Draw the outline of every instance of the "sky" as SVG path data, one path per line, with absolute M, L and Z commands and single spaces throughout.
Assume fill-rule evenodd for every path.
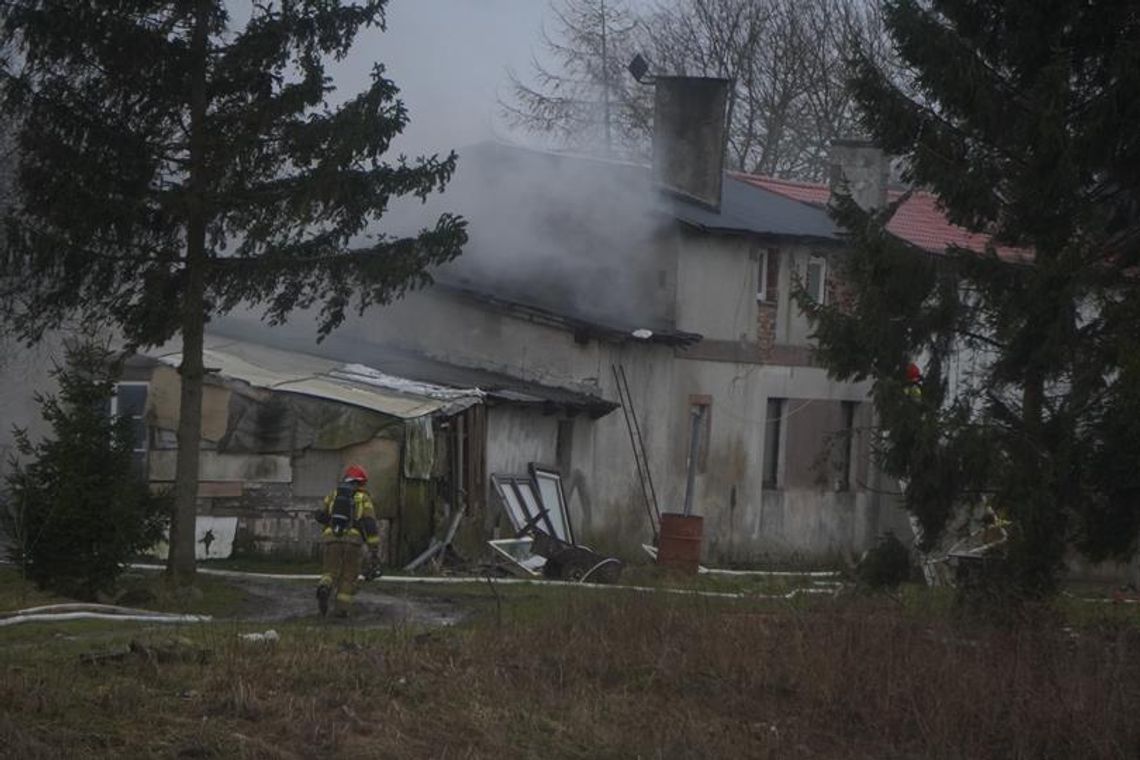
M 368 30 L 360 35 L 350 56 L 334 68 L 334 81 L 344 96 L 363 89 L 374 61 L 385 64 L 388 76 L 401 88 L 401 95 L 412 121 L 393 148 L 410 156 L 439 153 L 495 137 L 506 137 L 508 131 L 499 114 L 497 96 L 506 92 L 507 66 L 526 73 L 533 53 L 541 52 L 538 44 L 542 22 L 549 9 L 547 0 L 391 0 L 388 8 L 388 31 Z

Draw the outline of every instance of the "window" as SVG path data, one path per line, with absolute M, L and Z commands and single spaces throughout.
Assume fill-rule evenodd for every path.
M 690 412 L 688 433 L 692 433 L 692 422 L 695 416 L 700 418 L 697 424 L 699 431 L 699 439 L 697 449 L 697 472 L 704 473 L 707 469 L 711 430 L 711 411 L 712 397 L 708 395 L 696 394 L 689 397 Z
M 818 304 L 825 304 L 826 259 L 814 256 L 809 259 L 806 272 L 805 287 L 808 297 Z
M 111 415 L 128 417 L 132 424 L 132 458 L 141 473 L 143 472 L 148 448 L 148 431 L 145 418 L 145 414 L 148 391 L 148 385 L 144 382 L 122 382 L 116 384 L 115 393 L 111 400 Z
M 574 418 L 560 419 L 557 424 L 556 451 L 556 463 L 560 472 L 568 476 L 572 471 L 572 462 L 574 427 Z
M 775 303 L 777 299 L 777 293 L 779 254 L 777 249 L 771 248 L 759 251 L 758 257 L 757 302 Z
M 763 476 L 762 487 L 770 489 L 779 488 L 781 479 L 780 474 L 781 445 L 784 422 L 785 399 L 779 398 L 769 398 L 767 402 L 767 410 L 765 419 L 763 461 Z

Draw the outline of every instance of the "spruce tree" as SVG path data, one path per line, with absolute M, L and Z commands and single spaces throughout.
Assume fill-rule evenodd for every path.
M 264 305 L 269 321 L 282 322 L 294 308 L 319 307 L 321 336 L 336 328 L 348 309 L 382 304 L 430 281 L 426 269 L 457 256 L 466 238 L 464 221 L 449 214 L 411 238 L 376 234 L 373 227 L 393 196 L 412 194 L 422 199 L 445 184 L 455 169 L 456 155 L 384 161 L 384 153 L 409 120 L 396 88 L 376 63 L 367 89 L 334 105 L 326 64 L 346 57 L 359 30 L 384 26 L 386 0 L 281 0 L 255 3 L 236 21 L 224 0 L 14 0 L 5 4 L 0 42 L 9 55 L 0 72 L 2 103 L 17 125 L 19 167 L 16 204 L 8 216 L 0 298 L 17 331 L 31 341 L 75 314 L 113 327 L 135 346 L 153 345 L 179 335 L 183 344 L 177 469 L 169 571 L 179 579 L 192 575 L 203 374 L 203 332 L 209 318 L 243 304 Z
M 954 510 L 985 497 L 1012 520 L 1007 558 L 1012 588 L 1035 598 L 1053 593 L 1067 548 L 1076 546 L 1093 558 L 1126 557 L 1134 550 L 1140 521 L 1140 307 L 1136 273 L 1140 236 L 1137 207 L 1140 191 L 1140 14 L 1134 4 L 1062 1 L 887 0 L 885 22 L 911 78 L 898 86 L 866 56 L 855 56 L 851 84 L 867 129 L 882 149 L 906 159 L 910 181 L 935 192 L 951 222 L 992 237 L 985 254 L 953 248 L 929 258 L 884 233 L 893 208 L 869 214 L 845 199 L 836 205 L 836 216 L 852 234 L 851 303 L 813 309 L 821 359 L 840 378 L 870 378 L 885 437 L 882 461 L 888 473 L 907 479 L 906 506 L 921 520 L 928 545 L 935 541 Z M 903 393 L 903 367 L 914 358 L 924 362 L 923 396 L 917 400 Z
M 53 433 L 44 441 L 32 442 L 25 431 L 15 430 L 16 448 L 8 481 L 11 499 L 3 521 L 14 541 L 14 558 L 25 575 L 41 587 L 89 601 L 111 589 L 128 562 L 134 556 L 154 546 L 161 539 L 169 523 L 169 500 L 153 494 L 134 461 L 135 433 L 130 416 L 109 414 L 118 368 L 115 356 L 103 345 L 82 342 L 67 349 L 67 364 L 56 372 L 60 390 L 57 396 L 39 396 L 37 400 Z

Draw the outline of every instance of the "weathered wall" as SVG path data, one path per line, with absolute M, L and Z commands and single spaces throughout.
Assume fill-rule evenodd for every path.
M 40 408 L 35 402 L 36 393 L 51 394 L 59 388 L 51 373 L 55 366 L 65 364 L 64 335 L 60 333 L 48 333 L 42 342 L 30 348 L 13 339 L 0 338 L 0 494 L 4 488 L 3 475 L 7 474 L 14 445 L 13 428 L 26 429 L 33 440 L 39 440 L 50 431 L 41 416 Z
M 699 333 L 707 340 L 752 342 L 757 339 L 756 302 L 759 269 L 756 246 L 745 238 L 689 234 L 683 237 L 683 253 L 677 261 L 677 324 L 679 329 Z
M 824 561 L 843 551 L 859 551 L 870 546 L 881 531 L 892 526 L 901 537 L 909 534 L 901 512 L 868 482 L 866 443 L 857 440 L 855 476 L 850 491 L 837 492 L 823 456 L 822 469 L 816 467 L 827 435 L 841 431 L 841 401 L 861 402 L 855 426 L 866 428 L 870 414 L 865 387 L 831 382 L 823 370 L 675 359 L 663 351 L 630 346 L 613 357 L 624 364 L 639 417 L 662 511 L 680 511 L 683 504 L 689 435 L 689 404 L 692 396 L 711 401 L 707 463 L 695 477 L 694 512 L 705 516 L 705 558 L 712 562 L 748 562 L 777 560 Z M 626 553 L 651 536 L 621 411 L 586 425 L 589 434 L 574 436 L 571 509 L 587 541 L 620 546 Z M 784 437 L 784 480 L 780 489 L 763 488 L 764 429 L 768 397 L 784 398 L 793 415 L 784 421 L 790 434 Z M 617 393 L 607 384 L 607 396 Z

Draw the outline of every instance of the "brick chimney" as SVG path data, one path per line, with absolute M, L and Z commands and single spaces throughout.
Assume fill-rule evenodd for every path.
M 831 191 L 834 196 L 844 179 L 847 184 L 847 190 L 858 205 L 865 210 L 880 208 L 886 205 L 889 167 L 885 154 L 871 143 L 863 140 L 844 140 L 832 141 L 830 156 L 831 171 L 830 182 Z

